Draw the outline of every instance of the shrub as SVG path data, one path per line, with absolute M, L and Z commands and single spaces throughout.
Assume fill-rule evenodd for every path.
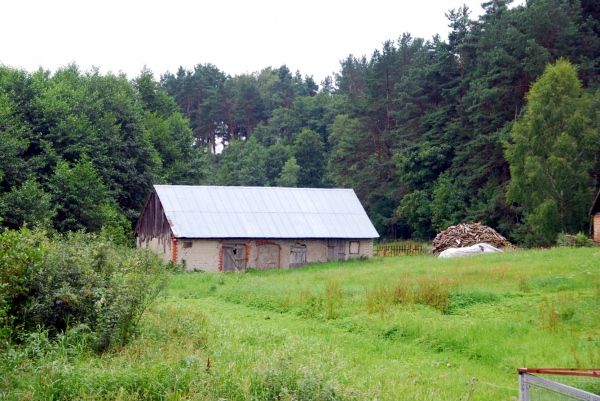
M 18 313 L 30 303 L 29 286 L 32 272 L 41 266 L 44 249 L 42 234 L 33 233 L 25 227 L 20 230 L 5 230 L 0 236 L 0 338 L 9 338 L 12 332 L 23 323 L 22 317 Z
M 577 247 L 591 247 L 595 246 L 595 242 L 590 239 L 584 234 L 584 233 L 580 232 L 575 236 L 574 242 L 574 246 Z
M 82 324 L 89 327 L 95 338 L 95 348 L 102 352 L 114 343 L 126 343 L 134 333 L 142 313 L 164 287 L 176 265 L 166 265 L 155 255 L 146 250 L 139 250 L 115 247 L 111 242 L 101 240 L 95 235 L 80 233 L 71 233 L 58 237 L 42 246 L 42 236 L 31 234 L 24 229 L 19 232 L 7 231 L 2 235 L 1 243 L 3 247 L 2 283 L 7 283 L 10 290 L 8 297 L 4 288 L 5 310 L 5 323 L 18 322 L 10 327 L 26 331 L 45 329 L 52 335 L 64 332 L 68 327 Z M 13 281 L 5 281 L 5 274 Z

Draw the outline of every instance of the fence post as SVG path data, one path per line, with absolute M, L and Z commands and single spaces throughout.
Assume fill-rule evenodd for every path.
M 529 394 L 526 380 L 525 379 L 524 374 L 523 372 L 519 372 L 519 401 L 530 401 L 529 398 Z

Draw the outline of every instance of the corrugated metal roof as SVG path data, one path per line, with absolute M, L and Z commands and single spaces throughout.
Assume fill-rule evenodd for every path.
M 155 189 L 176 237 L 185 238 L 378 238 L 378 234 L 353 190 L 345 189 L 286 188 L 270 187 L 238 187 L 163 185 L 154 185 Z

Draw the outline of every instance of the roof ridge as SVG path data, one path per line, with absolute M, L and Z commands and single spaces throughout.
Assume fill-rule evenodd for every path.
M 354 191 L 354 188 L 325 188 L 303 187 L 276 187 L 254 186 L 233 186 L 211 185 L 188 185 L 166 184 L 153 184 L 153 187 L 175 187 L 198 188 L 240 188 L 257 189 L 292 190 L 306 190 L 329 191 L 337 190 L 344 191 Z

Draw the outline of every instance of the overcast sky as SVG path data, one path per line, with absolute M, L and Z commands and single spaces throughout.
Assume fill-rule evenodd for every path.
M 317 83 L 339 68 L 339 61 L 350 54 L 370 56 L 387 39 L 395 40 L 404 32 L 427 39 L 438 33 L 445 39 L 448 33 L 447 20 L 444 15 L 448 10 L 466 4 L 472 11 L 472 19 L 481 14 L 480 0 L 302 0 L 223 0 L 217 1 L 195 0 L 106 0 L 102 1 L 80 0 L 0 0 L 0 63 L 32 71 L 40 67 L 53 71 L 74 61 L 85 71 L 96 65 L 102 73 L 122 71 L 133 79 L 146 64 L 154 72 L 156 78 L 166 71 L 176 72 L 179 66 L 190 69 L 197 64 L 211 63 L 230 75 L 256 71 L 268 66 L 278 67 L 284 63 L 293 71 L 300 70 L 302 75 L 313 75 Z M 516 0 L 514 4 L 522 4 L 524 0 Z

